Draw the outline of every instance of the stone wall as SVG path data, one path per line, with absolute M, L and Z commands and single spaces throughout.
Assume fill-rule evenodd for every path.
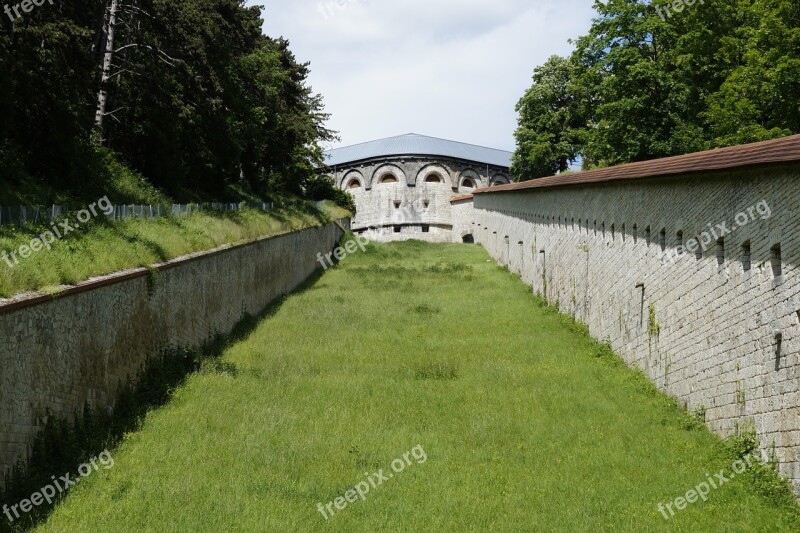
M 344 233 L 338 226 L 332 224 L 263 239 L 252 243 L 199 254 L 157 266 L 154 273 L 141 269 L 83 284 L 54 299 L 47 297 L 32 298 L 0 307 L 0 472 L 7 475 L 15 461 L 25 460 L 38 433 L 49 416 L 70 420 L 88 403 L 96 411 L 111 406 L 122 386 L 142 369 L 148 357 L 158 355 L 164 349 L 198 347 L 219 333 L 227 335 L 246 314 L 257 314 L 277 298 L 290 292 L 304 282 L 319 266 L 316 254 L 332 251 Z
M 357 213 L 353 220 L 353 231 L 373 240 L 381 242 L 412 239 L 434 242 L 450 242 L 452 238 L 452 221 L 450 201 L 456 195 L 469 193 L 480 187 L 509 183 L 510 175 L 507 169 L 445 158 L 399 156 L 361 162 L 348 166 L 339 167 L 332 172 L 336 185 L 354 195 Z M 387 183 L 386 177 L 393 182 Z
M 781 473 L 789 477 L 800 495 L 800 275 L 796 269 L 800 258 L 800 166 L 785 166 L 668 178 L 475 194 L 474 200 L 454 203 L 454 241 L 469 232 L 494 257 L 564 312 L 587 324 L 593 337 L 608 342 L 629 364 L 642 370 L 660 389 L 677 398 L 690 411 L 705 409 L 707 425 L 723 437 L 746 425 L 754 424 L 763 448 L 775 450 Z M 698 252 L 678 247 L 697 236 L 711 244 Z

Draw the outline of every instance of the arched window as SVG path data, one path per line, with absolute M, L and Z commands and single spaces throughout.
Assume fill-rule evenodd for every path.
M 349 189 L 357 189 L 363 187 L 358 179 L 351 179 L 346 188 Z
M 493 178 L 492 179 L 490 183 L 490 187 L 509 184 L 510 182 L 507 177 L 506 177 L 502 175 L 498 175 Z
M 398 182 L 397 178 L 393 174 L 387 173 L 382 176 L 379 180 L 380 185 L 381 184 L 391 184 L 396 183 Z
M 465 178 L 462 182 L 462 187 L 473 189 L 476 188 L 476 184 L 474 180 L 470 178 Z
M 443 178 L 437 173 L 432 173 L 425 177 L 425 183 L 438 184 L 440 184 L 444 182 Z

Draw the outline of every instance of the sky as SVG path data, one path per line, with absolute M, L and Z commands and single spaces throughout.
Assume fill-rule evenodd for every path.
M 329 144 L 324 148 L 343 146 L 411 132 L 512 151 L 515 145 L 513 134 L 517 124 L 515 105 L 530 85 L 533 70 L 553 54 L 566 55 L 573 49 L 568 41 L 588 32 L 593 13 L 591 0 L 249 0 L 248 5 L 265 5 L 265 34 L 287 38 L 298 60 L 311 63 L 310 86 L 324 97 L 326 111 L 332 115 L 327 126 L 339 132 L 342 141 Z

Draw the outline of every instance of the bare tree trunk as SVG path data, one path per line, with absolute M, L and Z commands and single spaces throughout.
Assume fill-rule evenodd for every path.
M 97 100 L 97 106 L 95 122 L 96 128 L 100 135 L 101 143 L 104 137 L 104 129 L 103 125 L 108 97 L 108 84 L 111 77 L 111 73 L 114 47 L 114 38 L 117 12 L 119 0 L 111 0 L 104 26 L 103 32 L 105 36 L 105 50 L 102 63 L 102 71 L 99 90 Z

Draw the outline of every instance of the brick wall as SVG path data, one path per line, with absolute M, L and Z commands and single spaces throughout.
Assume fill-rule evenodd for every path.
M 659 388 L 678 399 L 689 411 L 705 407 L 708 427 L 725 437 L 744 424 L 754 423 L 763 449 L 775 448 L 781 473 L 789 477 L 800 495 L 800 277 L 797 268 L 800 252 L 800 168 L 796 165 L 671 178 L 479 194 L 471 201 L 456 202 L 452 208 L 455 237 L 470 232 L 494 257 L 566 313 L 587 324 L 593 337 L 608 341 L 629 364 L 642 370 Z M 694 251 L 678 252 L 680 239 L 685 245 L 696 236 L 712 243 L 701 255 Z M 731 231 L 717 244 L 723 231 Z
M 122 386 L 142 368 L 148 357 L 159 354 L 163 349 L 197 347 L 218 333 L 228 334 L 243 317 L 244 313 L 257 314 L 275 299 L 295 289 L 318 268 L 317 254 L 330 252 L 341 238 L 342 232 L 335 224 L 272 237 L 249 244 L 196 255 L 190 260 L 179 260 L 163 265 L 153 276 L 146 270 L 108 277 L 104 281 L 87 284 L 55 299 L 32 299 L 0 307 L 0 461 L 0 473 L 7 475 L 14 462 L 26 459 L 47 415 L 69 420 L 88 403 L 94 410 L 104 409 L 112 404 Z

